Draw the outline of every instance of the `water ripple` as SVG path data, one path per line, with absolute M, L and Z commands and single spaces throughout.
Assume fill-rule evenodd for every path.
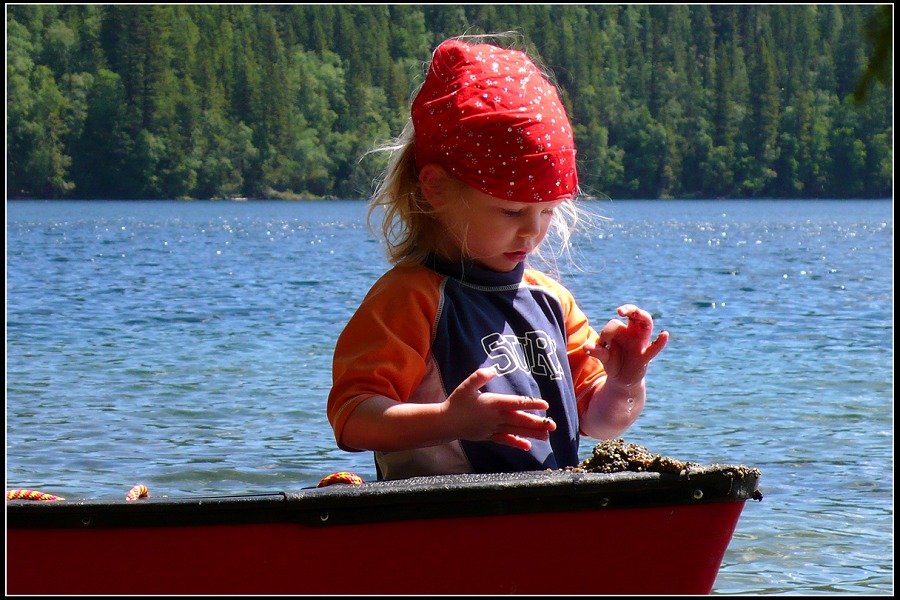
M 46 490 L 70 498 L 120 498 L 138 481 L 158 496 L 267 492 L 313 486 L 330 471 L 351 470 L 369 480 L 375 477 L 371 454 L 339 451 L 324 414 L 335 338 L 370 286 L 388 266 L 365 224 L 366 205 L 358 202 L 9 202 L 7 225 L 7 486 Z M 893 592 L 893 237 L 892 202 L 653 202 L 589 202 L 590 209 L 612 218 L 575 237 L 573 260 L 560 259 L 557 272 L 598 327 L 623 303 L 635 302 L 652 312 L 657 327 L 670 330 L 670 343 L 650 368 L 647 408 L 625 437 L 661 454 L 699 462 L 745 463 L 762 469 L 763 502 L 747 503 L 713 590 L 718 594 L 888 594 Z M 580 447 L 585 459 L 594 444 L 586 438 Z

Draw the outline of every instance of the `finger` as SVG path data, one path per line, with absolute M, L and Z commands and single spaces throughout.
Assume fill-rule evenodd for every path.
M 510 428 L 509 430 L 505 429 L 500 433 L 494 435 L 504 435 L 522 439 L 548 441 L 550 432 L 545 430 L 537 431 L 521 428 Z
M 545 400 L 529 396 L 521 396 L 501 394 L 484 394 L 483 399 L 491 403 L 496 410 L 514 411 L 545 410 L 549 408 L 549 404 Z
M 599 360 L 601 364 L 605 364 L 610 360 L 611 354 L 608 348 L 598 347 L 591 350 L 586 350 L 585 353 Z
M 622 305 L 618 310 L 620 316 L 626 317 L 629 319 L 629 323 L 642 328 L 652 327 L 653 321 L 650 313 L 641 309 L 635 305 L 631 304 Z
M 597 350 L 603 350 L 607 351 L 607 356 L 612 342 L 619 333 L 627 329 L 627 326 L 621 321 L 617 319 L 613 319 L 608 322 L 599 333 L 596 343 Z M 596 355 L 601 358 L 602 354 L 599 353 Z
M 495 367 L 492 366 L 478 369 L 458 386 L 465 392 L 476 393 L 486 384 L 492 379 L 498 375 Z
M 597 342 L 593 347 L 585 351 L 590 355 L 598 359 L 601 363 L 605 363 L 611 358 L 610 346 L 610 342 L 606 339 L 599 337 L 598 338 Z
M 644 354 L 645 358 L 648 362 L 654 359 L 662 350 L 666 345 L 669 338 L 669 334 L 667 330 L 663 330 L 652 344 L 645 350 Z
M 524 450 L 530 450 L 532 446 L 532 439 L 538 439 L 545 441 L 549 438 L 546 432 L 539 434 L 525 432 L 520 435 L 515 433 L 504 432 L 493 434 L 489 440 L 499 444 L 505 445 Z
M 490 441 L 500 444 L 527 451 L 531 449 L 532 445 L 529 440 L 521 437 L 509 434 L 499 433 L 491 436 Z
M 640 309 L 636 305 L 628 303 L 630 304 L 625 304 L 618 307 L 617 311 L 619 315 L 625 317 Z
M 556 430 L 556 423 L 552 418 L 518 411 L 510 411 L 506 422 L 500 425 L 499 429 L 505 432 L 513 433 L 526 436 L 543 433 Z
M 618 319 L 612 319 L 604 325 L 598 336 L 597 345 L 601 347 L 608 348 L 610 341 L 621 331 L 627 329 L 627 325 Z

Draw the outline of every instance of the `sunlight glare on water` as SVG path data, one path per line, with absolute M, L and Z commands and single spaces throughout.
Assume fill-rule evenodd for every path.
M 35 488 L 69 498 L 118 498 L 140 481 L 158 496 L 267 492 L 313 486 L 326 474 L 345 469 L 374 480 L 372 454 L 338 451 L 324 412 L 336 336 L 372 284 L 388 265 L 365 223 L 366 205 L 360 202 L 8 202 L 7 207 L 7 488 Z M 646 410 L 624 437 L 658 454 L 703 463 L 741 463 L 761 469 L 763 502 L 747 502 L 713 590 L 719 594 L 893 593 L 893 222 L 891 201 L 608 201 L 587 204 L 608 219 L 575 236 L 571 260 L 560 258 L 555 269 L 597 328 L 615 316 L 615 307 L 631 301 L 652 312 L 656 328 L 670 331 L 670 342 L 650 367 Z M 594 442 L 586 437 L 580 447 L 587 458 Z

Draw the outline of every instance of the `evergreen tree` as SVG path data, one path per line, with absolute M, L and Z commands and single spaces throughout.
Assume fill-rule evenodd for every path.
M 280 198 L 366 195 L 384 160 L 365 153 L 376 143 L 398 133 L 409 118 L 409 102 L 436 43 L 455 35 L 513 31 L 515 47 L 526 49 L 556 78 L 576 136 L 581 187 L 589 193 L 614 197 L 812 197 L 889 196 L 893 191 L 891 53 L 893 7 L 884 5 L 335 5 L 10 5 L 7 9 L 7 197 L 200 198 L 243 196 Z

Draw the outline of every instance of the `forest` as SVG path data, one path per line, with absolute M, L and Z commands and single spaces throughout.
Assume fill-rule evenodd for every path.
M 892 65 L 892 5 L 342 5 L 7 5 L 7 198 L 176 199 L 255 198 L 366 198 L 387 160 L 382 154 L 366 154 L 373 146 L 399 134 L 434 47 L 446 38 L 467 34 L 514 32 L 515 47 L 526 50 L 554 77 L 573 124 L 581 187 L 588 196 L 616 198 L 861 198 L 893 196 Z

